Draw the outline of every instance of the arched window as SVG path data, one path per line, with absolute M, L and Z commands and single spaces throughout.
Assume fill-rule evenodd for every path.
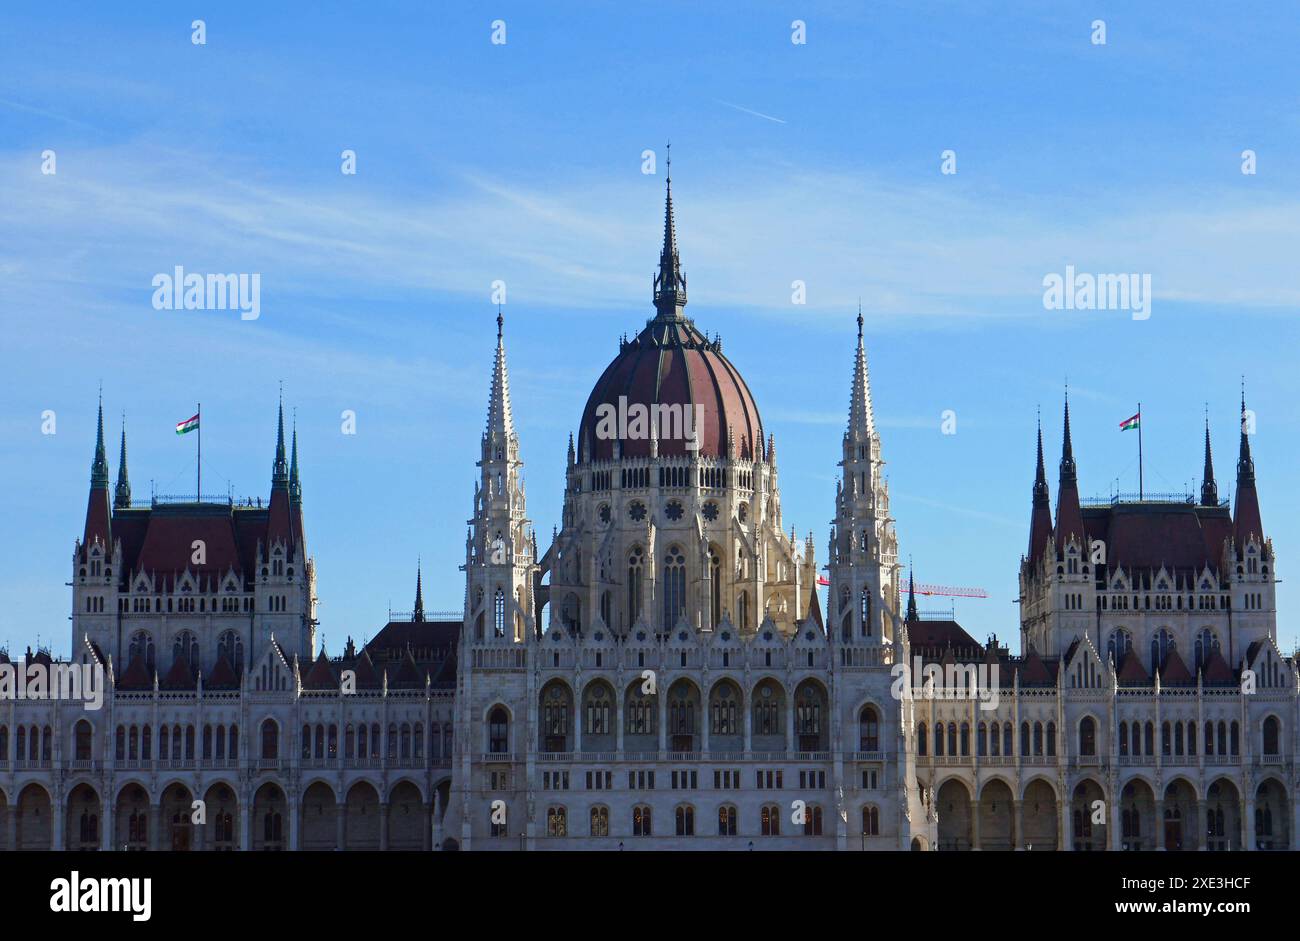
M 132 636 L 129 648 L 128 664 L 138 656 L 142 656 L 147 671 L 152 674 L 156 669 L 156 663 L 154 643 L 152 637 L 146 632 L 140 631 Z
M 76 723 L 75 732 L 75 760 L 80 761 L 91 761 L 93 752 L 93 734 L 91 724 L 83 718 Z M 0 758 L 7 760 L 7 754 L 0 753 Z
M 714 692 L 711 707 L 711 733 L 717 735 L 734 735 L 738 734 L 737 713 L 737 691 L 729 684 L 724 682 L 718 686 Z
M 498 587 L 495 594 L 494 607 L 494 636 L 499 638 L 505 636 L 505 597 L 503 589 Z
M 873 706 L 865 706 L 860 715 L 860 752 L 874 752 L 879 751 L 879 723 L 878 714 Z
M 923 757 L 927 755 L 927 727 L 925 723 L 921 723 L 917 729 L 917 755 Z
M 182 631 L 176 636 L 173 646 L 173 661 L 184 661 L 189 668 L 191 672 L 196 672 L 199 666 L 199 645 L 196 637 L 191 631 Z
M 1132 638 L 1130 633 L 1123 629 L 1115 629 L 1109 636 L 1107 644 L 1107 656 L 1118 667 L 1132 646 Z
M 1195 670 L 1199 671 L 1205 666 L 1212 652 L 1219 648 L 1218 640 L 1209 628 L 1204 628 L 1197 634 L 1195 642 Z
M 1096 756 L 1096 724 L 1092 717 L 1086 715 L 1080 723 L 1079 740 L 1079 746 L 1080 754 L 1084 756 Z
M 652 824 L 652 817 L 651 808 L 647 806 L 636 806 L 633 811 L 633 835 L 639 837 L 643 836 L 647 837 L 653 835 Z
M 805 808 L 804 825 L 804 835 L 809 836 L 818 836 L 822 835 L 823 816 L 822 808 L 817 805 L 812 805 Z
M 629 628 L 636 623 L 642 613 L 643 600 L 644 550 L 639 546 L 634 546 L 628 557 L 627 620 Z
M 879 812 L 877 807 L 869 805 L 862 808 L 862 834 L 865 836 L 875 836 L 879 835 Z
M 278 726 L 274 721 L 268 718 L 261 724 L 261 759 L 275 759 L 279 758 L 278 747 Z
M 509 722 L 508 715 L 504 707 L 498 706 L 491 711 L 489 718 L 489 753 L 506 753 L 508 749 L 508 726 Z
M 749 601 L 747 592 L 742 591 L 739 596 L 737 601 L 738 621 L 738 627 L 743 631 L 748 631 L 750 627 Z
M 685 560 L 680 549 L 674 546 L 670 548 L 664 561 L 665 566 L 663 577 L 664 590 L 663 597 L 662 626 L 665 633 L 671 631 L 684 611 L 686 603 L 685 590 Z
M 727 805 L 720 808 L 718 818 L 718 834 L 721 836 L 735 836 L 737 833 L 737 812 L 734 806 Z
M 860 595 L 860 613 L 861 635 L 865 637 L 869 637 L 873 635 L 871 616 L 871 598 L 870 589 L 864 586 L 861 590 Z
M 585 714 L 586 721 L 584 731 L 589 734 L 605 735 L 610 733 L 611 694 L 607 687 L 599 685 L 588 692 Z
M 1167 629 L 1162 628 L 1152 637 L 1151 646 L 1152 672 L 1163 669 L 1167 655 L 1175 649 L 1174 639 Z
M 1279 751 L 1280 723 L 1275 716 L 1270 715 L 1264 720 L 1262 737 L 1263 747 L 1263 754 L 1268 755 L 1277 755 Z
M 563 837 L 567 835 L 567 812 L 565 807 L 558 806 L 547 808 L 547 836 L 552 837 Z
M 852 621 L 851 596 L 849 587 L 845 586 L 841 589 L 839 610 L 841 619 L 842 639 L 846 641 L 852 641 Z
M 677 836 L 693 836 L 695 832 L 694 829 L 694 808 L 688 805 L 682 805 L 675 808 L 675 827 Z
M 607 837 L 609 834 L 609 813 L 608 808 L 601 806 L 591 808 L 589 817 L 590 821 L 590 835 L 593 837 Z
M 242 675 L 244 670 L 244 652 L 242 640 L 234 630 L 223 632 L 219 639 L 218 650 L 218 657 L 224 657 L 230 664 L 237 676 Z
M 766 805 L 761 808 L 760 815 L 761 836 L 780 836 L 780 825 L 781 809 L 774 805 Z

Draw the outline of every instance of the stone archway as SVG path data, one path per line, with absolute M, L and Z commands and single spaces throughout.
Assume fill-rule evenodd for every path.
M 378 851 L 381 845 L 381 816 L 378 792 L 373 785 L 365 781 L 358 781 L 348 790 L 345 805 L 346 818 L 344 848 L 348 850 Z
M 283 851 L 289 848 L 289 813 L 285 793 L 278 784 L 268 781 L 260 786 L 254 796 L 251 821 L 252 827 L 252 849 L 258 851 Z
M 942 851 L 967 850 L 971 849 L 971 795 L 965 783 L 958 779 L 952 777 L 940 787 L 936 800 L 938 812 L 938 837 L 937 848 Z
M 400 781 L 390 789 L 387 802 L 387 849 L 395 851 L 418 851 L 426 848 L 426 832 L 429 821 L 428 812 L 417 787 L 409 781 Z
M 1188 782 L 1180 778 L 1170 782 L 1164 793 L 1162 813 L 1161 845 L 1167 851 L 1194 850 L 1199 848 L 1200 835 L 1199 831 L 1196 795 Z
M 209 787 L 204 797 L 206 817 L 206 823 L 203 834 L 202 849 L 212 851 L 234 851 L 240 847 L 239 808 L 234 790 L 226 783 L 218 782 Z
M 1290 848 L 1290 823 L 1291 817 L 1285 789 L 1274 777 L 1261 782 L 1256 791 L 1253 826 L 1252 830 L 1255 848 L 1259 850 L 1286 850 Z
M 1210 851 L 1236 851 L 1241 849 L 1240 794 L 1234 782 L 1227 778 L 1219 778 L 1208 786 L 1203 804 L 1203 818 L 1200 823 L 1200 831 L 1204 833 L 1206 849 Z
M 1121 850 L 1153 850 L 1156 846 L 1156 828 L 1157 824 L 1155 812 L 1154 794 L 1149 784 L 1140 778 L 1133 778 L 1122 787 L 1120 802 L 1121 828 Z
M 143 851 L 151 848 L 150 844 L 152 809 L 148 794 L 140 784 L 128 783 L 118 792 L 114 816 L 114 850 Z
M 1059 820 L 1056 796 L 1052 787 L 1042 778 L 1031 781 L 1025 789 L 1021 812 L 1024 829 L 1024 846 L 1026 850 L 1043 851 L 1054 851 L 1058 848 Z
M 65 806 L 64 848 L 69 851 L 96 851 L 102 849 L 102 837 L 104 825 L 102 801 L 93 787 L 86 783 L 80 783 L 70 792 Z
M 158 844 L 161 849 L 175 851 L 188 851 L 195 848 L 195 826 L 193 822 L 193 800 L 191 791 L 183 784 L 176 782 L 166 788 L 160 801 L 162 837 Z
M 329 851 L 343 848 L 339 843 L 338 817 L 339 807 L 333 789 L 323 782 L 317 781 L 308 787 L 302 798 L 300 812 L 301 816 L 300 845 L 303 850 L 316 851 Z
M 1103 851 L 1108 849 L 1109 820 L 1110 812 L 1101 786 L 1090 778 L 1079 782 L 1074 789 L 1071 800 L 1069 827 L 1071 849 L 1077 851 Z
M 28 785 L 20 792 L 17 803 L 16 838 L 16 849 L 24 851 L 50 851 L 53 847 L 52 807 L 50 797 L 43 787 L 34 783 Z
M 1014 848 L 1013 799 L 1012 791 L 1006 783 L 998 779 L 992 779 L 985 784 L 980 796 L 978 826 L 979 849 L 988 850 L 1010 850 Z

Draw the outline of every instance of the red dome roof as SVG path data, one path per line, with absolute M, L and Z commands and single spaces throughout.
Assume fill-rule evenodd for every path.
M 694 406 L 701 457 L 726 458 L 729 433 L 734 435 L 738 458 L 753 461 L 763 457 L 763 432 L 759 412 L 744 379 L 722 353 L 720 342 L 707 339 L 681 313 L 663 312 L 634 339 L 625 343 L 595 386 L 587 404 L 580 429 L 578 452 L 582 460 L 608 461 L 614 457 L 614 438 L 599 431 L 602 415 L 619 414 L 620 400 L 626 396 L 626 410 L 634 406 Z M 650 457 L 651 441 L 646 437 L 628 436 L 622 440 L 622 457 Z M 660 432 L 658 455 L 673 457 L 689 454 L 684 439 L 667 440 Z M 599 412 L 601 405 L 611 406 L 612 411 Z

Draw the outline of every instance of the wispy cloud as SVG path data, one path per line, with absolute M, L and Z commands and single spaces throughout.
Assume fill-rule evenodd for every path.
M 754 110 L 734 103 L 719 99 L 714 99 L 715 102 L 738 111 L 776 123 L 781 124 L 788 123 L 783 119 Z

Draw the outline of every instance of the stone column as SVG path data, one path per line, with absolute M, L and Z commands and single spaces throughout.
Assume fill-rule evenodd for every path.
M 389 804 L 385 802 L 381 802 L 379 806 L 380 833 L 379 836 L 379 850 L 384 851 L 388 850 L 389 838 Z
M 109 852 L 114 850 L 114 843 L 116 836 L 116 803 L 105 803 L 101 817 L 101 851 Z
M 289 850 L 294 851 L 301 850 L 300 841 L 300 834 L 301 812 L 300 801 L 291 797 L 288 801 L 289 831 Z
M 970 802 L 970 838 L 972 850 L 982 850 L 980 830 L 979 807 L 979 801 L 973 798 Z
M 1206 851 L 1206 835 L 1205 803 L 1202 799 L 1193 800 L 1193 812 L 1194 818 L 1191 824 L 1190 838 L 1194 841 L 1194 850 L 1201 851 Z M 1184 834 L 1185 845 L 1188 838 L 1188 834 Z
M 1015 850 L 1022 851 L 1026 849 L 1026 843 L 1024 839 L 1023 806 L 1023 801 L 1019 799 L 1013 800 L 1014 814 L 1014 825 L 1013 846 Z
M 336 802 L 336 851 L 344 851 L 346 848 L 346 829 L 347 807 L 345 802 Z
M 1243 803 L 1243 809 L 1241 817 L 1242 845 L 1243 850 L 1252 851 L 1256 850 L 1256 843 L 1254 829 L 1255 804 L 1253 798 L 1247 798 Z
M 160 804 L 149 803 L 148 808 L 148 846 L 151 851 L 161 850 L 162 809 Z
M 1154 847 L 1159 851 L 1166 851 L 1164 821 L 1164 806 L 1165 802 L 1162 798 L 1155 801 L 1155 822 Z
M 51 805 L 52 818 L 51 823 L 51 842 L 50 849 L 56 851 L 62 851 L 66 849 L 65 834 L 67 811 L 65 803 L 65 797 L 56 790 L 56 796 Z
M 1122 847 L 1122 810 L 1120 801 L 1117 797 L 1109 803 L 1108 847 L 1112 851 L 1120 851 Z

